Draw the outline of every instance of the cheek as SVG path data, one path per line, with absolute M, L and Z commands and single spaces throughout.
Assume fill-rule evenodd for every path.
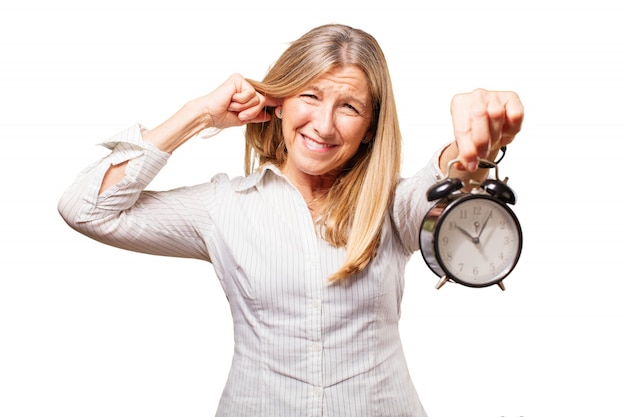
M 345 123 L 344 125 L 338 126 L 338 129 L 341 133 L 345 144 L 352 148 L 357 149 L 361 143 L 364 139 L 367 133 L 367 125 L 360 123 L 353 123 Z
M 281 123 L 283 135 L 286 141 L 292 141 L 294 137 L 296 130 L 300 127 L 306 124 L 306 116 L 302 110 L 297 108 L 283 109 L 283 115 Z
M 308 118 L 307 107 L 302 103 L 295 100 L 289 100 L 285 99 L 282 106 L 283 110 L 282 114 L 284 114 L 282 118 L 283 122 L 291 125 L 301 123 L 304 119 Z

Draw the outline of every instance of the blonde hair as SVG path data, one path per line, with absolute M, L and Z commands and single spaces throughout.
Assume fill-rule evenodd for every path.
M 372 124 L 369 131 L 373 137 L 362 145 L 331 187 L 321 205 L 320 233 L 323 238 L 334 246 L 347 248 L 344 263 L 328 280 L 333 281 L 343 280 L 364 269 L 375 255 L 380 240 L 383 221 L 388 213 L 400 173 L 401 157 L 401 137 L 390 76 L 383 52 L 376 40 L 364 31 L 344 25 L 330 24 L 313 29 L 291 44 L 268 71 L 262 82 L 247 80 L 261 93 L 279 100 L 296 94 L 321 75 L 338 66 L 355 65 L 363 71 L 368 81 L 372 103 Z M 246 128 L 246 146 L 245 169 L 248 175 L 256 168 L 270 162 L 281 167 L 287 156 L 280 119 L 272 115 L 271 121 L 261 124 L 249 124 Z

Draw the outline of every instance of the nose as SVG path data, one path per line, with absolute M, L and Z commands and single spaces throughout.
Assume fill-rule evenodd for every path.
M 313 113 L 312 121 L 313 127 L 316 133 L 322 138 L 327 138 L 332 137 L 335 133 L 335 122 L 334 105 L 327 103 L 323 103 L 316 107 Z

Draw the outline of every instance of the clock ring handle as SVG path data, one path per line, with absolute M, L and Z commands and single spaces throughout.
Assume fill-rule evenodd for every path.
M 495 179 L 486 179 L 482 184 L 477 182 L 473 184 L 480 187 L 493 196 L 509 204 L 515 204 L 516 199 L 514 193 L 510 187 L 506 184 L 509 178 L 505 178 L 503 181 L 499 179 L 498 163 L 485 159 L 479 159 L 480 168 L 493 168 L 495 171 Z M 431 186 L 427 192 L 427 197 L 428 201 L 433 201 L 447 196 L 463 188 L 464 184 L 461 179 L 450 177 L 450 173 L 453 166 L 461 161 L 458 158 L 450 160 L 447 165 L 445 178 Z
M 450 161 L 447 166 L 447 171 L 445 177 L 441 180 L 429 187 L 426 194 L 427 196 L 427 200 L 430 201 L 438 200 L 447 196 L 463 188 L 464 184 L 460 178 L 451 178 L 450 173 L 453 165 L 461 160 L 457 158 Z
M 479 159 L 480 168 L 493 168 L 495 171 L 495 176 L 497 181 L 501 181 L 499 177 L 498 163 L 491 161 L 487 159 Z M 451 168 L 456 164 L 461 162 L 460 158 L 455 158 L 448 162 L 446 170 L 447 170 L 445 179 L 451 178 L 450 177 Z M 506 182 L 506 178 L 503 182 Z
M 481 183 L 474 183 L 489 194 L 508 204 L 516 204 L 516 196 L 513 190 L 507 185 L 508 177 L 504 178 L 504 181 L 499 179 L 498 163 L 483 159 L 479 159 L 481 169 L 482 168 L 493 168 L 495 171 L 495 179 L 491 178 L 487 178 Z M 449 174 L 451 167 L 459 160 L 453 160 L 449 162 L 447 169 Z M 449 179 L 444 181 L 450 181 Z

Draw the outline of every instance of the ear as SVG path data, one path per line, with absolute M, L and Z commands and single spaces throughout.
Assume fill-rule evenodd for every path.
M 367 144 L 373 141 L 375 137 L 375 129 L 372 128 L 368 130 L 360 143 Z

